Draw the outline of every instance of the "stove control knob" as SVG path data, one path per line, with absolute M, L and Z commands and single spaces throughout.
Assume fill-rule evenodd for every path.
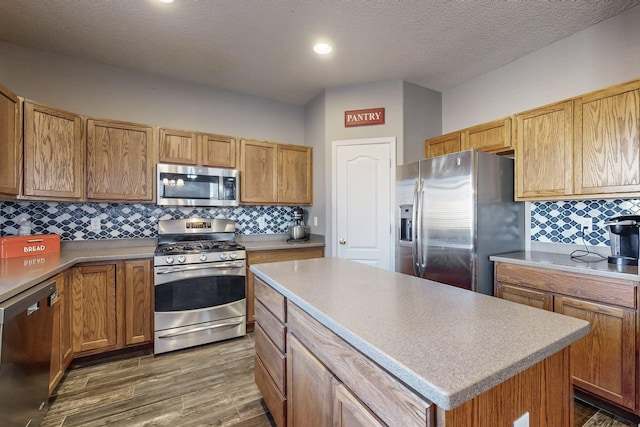
M 179 263 L 184 263 L 186 260 L 187 259 L 183 256 L 178 256 L 178 259 L 177 259 Z
M 207 257 L 206 254 L 202 254 L 199 256 L 199 260 L 202 261 L 207 261 Z
M 227 254 L 223 253 L 222 253 L 219 258 L 222 260 L 227 260 Z
M 168 256 L 165 260 L 166 263 L 168 264 L 172 264 L 174 262 L 174 258 L 170 256 Z
M 230 253 L 229 255 L 230 259 L 235 260 L 237 258 L 237 254 L 235 253 Z

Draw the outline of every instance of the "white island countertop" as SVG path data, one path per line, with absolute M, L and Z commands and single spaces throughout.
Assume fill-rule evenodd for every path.
M 585 321 L 406 275 L 387 271 L 355 262 L 337 258 L 316 259 L 252 265 L 251 269 L 257 276 L 328 328 L 428 400 L 446 410 L 452 409 L 546 358 L 587 334 L 590 326 Z

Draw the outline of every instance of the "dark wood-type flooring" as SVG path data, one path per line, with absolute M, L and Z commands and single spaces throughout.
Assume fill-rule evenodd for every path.
M 254 381 L 254 336 L 250 334 L 243 338 L 157 355 L 132 356 L 128 358 L 70 370 L 58 388 L 42 427 L 101 426 L 215 426 L 270 427 L 275 426 L 263 402 Z M 637 425 L 577 400 L 575 408 L 575 427 L 624 427 Z

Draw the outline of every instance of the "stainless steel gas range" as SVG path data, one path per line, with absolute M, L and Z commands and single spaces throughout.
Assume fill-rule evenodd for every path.
M 242 336 L 246 334 L 246 296 L 245 292 L 246 258 L 245 248 L 235 242 L 235 221 L 220 219 L 192 218 L 175 220 L 160 220 L 158 224 L 158 245 L 154 258 L 155 326 L 154 349 L 155 354 Z

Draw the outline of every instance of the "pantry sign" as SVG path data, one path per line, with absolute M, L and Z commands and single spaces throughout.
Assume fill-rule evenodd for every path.
M 385 124 L 385 108 L 372 108 L 369 109 L 345 111 L 345 118 L 344 116 L 345 127 L 351 127 L 372 125 Z

